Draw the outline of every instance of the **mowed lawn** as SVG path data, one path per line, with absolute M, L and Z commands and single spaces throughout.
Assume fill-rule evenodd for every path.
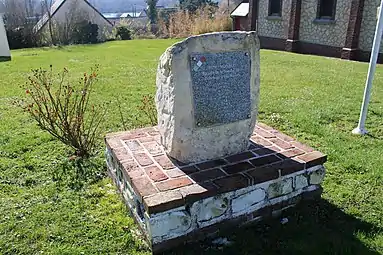
M 158 58 L 175 40 L 137 40 L 88 46 L 73 46 L 61 48 L 17 50 L 12 52 L 13 61 L 0 63 L 0 254 L 151 254 L 138 236 L 138 231 L 109 179 L 103 175 L 88 182 L 80 189 L 62 175 L 63 165 L 70 151 L 46 133 L 40 130 L 32 120 L 13 104 L 14 100 L 25 96 L 25 92 L 19 86 L 25 84 L 31 68 L 48 67 L 51 63 L 56 71 L 67 66 L 74 78 L 80 77 L 95 64 L 100 64 L 99 81 L 96 85 L 93 103 L 109 103 L 109 112 L 102 126 L 103 134 L 123 129 L 117 103 L 118 98 L 128 128 L 151 125 L 149 119 L 138 110 L 142 96 L 155 93 L 155 78 Z M 217 249 L 209 242 L 181 247 L 167 254 L 383 254 L 383 66 L 377 67 L 367 125 L 370 135 L 362 137 L 352 135 L 351 131 L 357 124 L 368 64 L 315 56 L 301 55 L 265 50 L 261 50 L 261 85 L 260 120 L 328 154 L 327 173 L 323 186 L 324 192 L 322 201 L 303 205 L 283 215 L 290 220 L 287 224 L 280 224 L 279 219 L 237 230 L 231 235 L 227 236 L 233 245 Z M 100 136 L 100 150 L 96 168 L 105 173 L 106 169 L 102 160 L 103 148 Z

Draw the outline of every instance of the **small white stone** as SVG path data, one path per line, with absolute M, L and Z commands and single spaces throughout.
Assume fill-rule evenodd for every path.
M 235 216 L 247 213 L 254 211 L 254 205 L 264 200 L 266 195 L 265 191 L 262 189 L 256 189 L 237 197 L 233 198 L 231 203 L 233 216 L 235 217 Z
M 154 243 L 157 243 L 183 235 L 187 234 L 188 232 L 192 231 L 192 221 L 190 216 L 187 212 L 183 210 L 177 211 L 171 211 L 153 215 L 149 220 L 150 233 Z
M 191 210 L 191 214 L 196 217 L 196 220 L 199 227 L 204 227 L 213 224 L 222 220 L 229 216 L 229 200 L 226 196 L 217 196 L 208 198 L 197 202 L 192 205 Z

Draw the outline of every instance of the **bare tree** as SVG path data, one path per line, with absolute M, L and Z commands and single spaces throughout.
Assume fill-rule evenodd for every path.
M 5 21 L 6 31 L 11 35 L 10 46 L 13 48 L 26 47 L 30 47 L 35 45 L 35 34 L 33 28 L 35 20 L 33 19 L 34 15 L 33 14 L 36 10 L 33 0 L 3 0 L 3 8 Z
M 51 38 L 51 43 L 54 45 L 56 45 L 56 40 L 55 36 L 53 32 L 53 27 L 52 12 L 52 8 L 53 0 L 44 0 L 42 1 L 41 2 L 41 8 L 43 11 L 43 19 L 47 19 L 48 26 L 50 38 Z

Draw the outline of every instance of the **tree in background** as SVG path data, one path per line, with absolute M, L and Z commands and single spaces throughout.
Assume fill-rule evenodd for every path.
M 210 6 L 215 8 L 219 6 L 218 5 L 217 3 L 212 1 L 213 0 L 179 0 L 180 6 L 180 7 L 182 10 L 186 10 L 192 13 L 195 13 L 198 9 L 203 8 L 206 6 Z
M 146 0 L 146 1 L 148 8 L 147 10 L 149 19 L 150 21 L 151 27 L 152 33 L 153 31 L 154 25 L 157 23 L 158 15 L 156 6 L 158 2 L 158 0 Z
M 41 12 L 35 6 L 33 0 L 3 0 L 2 3 L 2 10 L 4 13 L 4 21 L 8 39 L 10 48 L 12 49 L 33 47 L 36 46 L 36 35 L 33 30 L 33 26 L 38 18 L 36 13 Z

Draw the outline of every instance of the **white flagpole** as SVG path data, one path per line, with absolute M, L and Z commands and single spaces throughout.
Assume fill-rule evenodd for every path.
M 379 10 L 379 14 L 373 44 L 369 67 L 364 94 L 364 97 L 361 109 L 360 117 L 358 125 L 352 132 L 354 134 L 364 135 L 367 134 L 367 130 L 365 128 L 365 123 L 371 94 L 372 84 L 375 72 L 377 60 L 379 53 L 382 36 L 383 30 L 383 0 L 382 1 Z

